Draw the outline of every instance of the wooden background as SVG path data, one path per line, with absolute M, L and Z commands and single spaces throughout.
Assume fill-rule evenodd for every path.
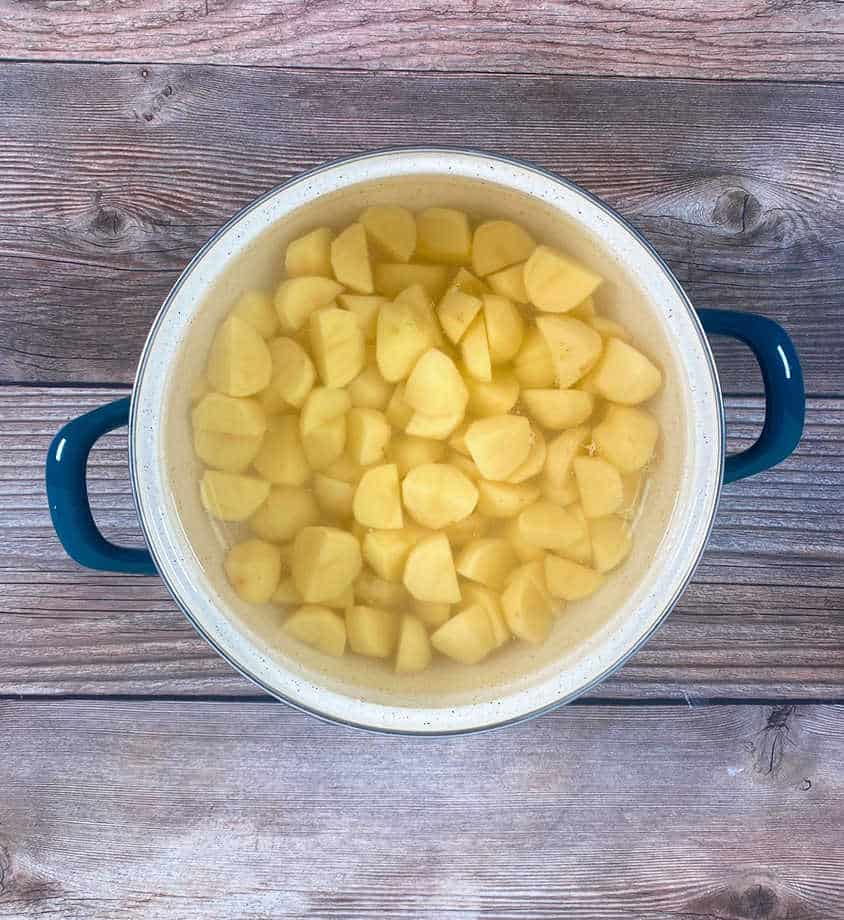
M 784 3 L 774 0 L 424 3 L 281 0 L 72 0 L 68 2 L 0 2 L 0 918 L 168 918 L 557 917 L 665 920 L 824 920 L 844 917 L 844 293 L 844 7 L 833 0 Z M 483 737 L 423 742 L 369 736 L 320 724 L 265 700 L 197 639 L 156 580 L 84 572 L 65 558 L 52 533 L 42 485 L 45 448 L 61 423 L 128 390 L 144 336 L 164 296 L 191 254 L 232 212 L 287 176 L 336 156 L 377 146 L 430 142 L 479 146 L 529 159 L 583 183 L 644 229 L 699 305 L 762 312 L 787 325 L 802 356 L 809 399 L 805 438 L 795 455 L 775 470 L 725 489 L 713 538 L 695 580 L 659 635 L 590 699 L 526 725 Z M 118 432 L 97 446 L 89 478 L 98 520 L 110 537 L 139 541 L 127 483 L 125 437 Z M 762 426 L 761 379 L 745 351 L 716 341 L 733 450 L 747 445 Z

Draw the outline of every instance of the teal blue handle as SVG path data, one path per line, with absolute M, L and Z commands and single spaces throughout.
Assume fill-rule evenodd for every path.
M 796 448 L 801 438 L 805 413 L 805 396 L 803 375 L 796 349 L 783 327 L 768 318 L 756 314 L 712 309 L 701 309 L 697 311 L 706 332 L 735 338 L 746 344 L 754 354 L 761 370 L 765 393 L 765 418 L 762 431 L 757 441 L 749 448 L 737 454 L 725 457 L 724 480 L 727 484 L 771 468 L 789 456 Z
M 87 461 L 91 449 L 97 440 L 106 433 L 129 423 L 130 398 L 123 398 L 110 403 L 79 417 L 65 425 L 54 438 L 49 449 L 46 466 L 46 489 L 52 521 L 58 537 L 68 555 L 81 565 L 91 569 L 132 574 L 157 574 L 150 552 L 145 549 L 121 547 L 107 541 L 98 530 L 91 513 L 86 480 Z

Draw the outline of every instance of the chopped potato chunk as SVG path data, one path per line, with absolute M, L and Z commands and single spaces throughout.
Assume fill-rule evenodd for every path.
M 360 216 L 360 221 L 374 246 L 389 259 L 402 263 L 407 263 L 417 248 L 417 226 L 413 214 L 405 208 L 394 205 L 379 205 L 366 208 Z
M 601 278 L 573 260 L 548 246 L 537 246 L 524 266 L 524 284 L 529 299 L 539 309 L 547 312 L 560 313 L 569 311 L 591 295 L 601 283 Z

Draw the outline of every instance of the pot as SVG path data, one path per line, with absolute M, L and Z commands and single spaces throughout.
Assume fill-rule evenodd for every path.
M 462 733 L 514 723 L 572 700 L 602 681 L 643 645 L 670 612 L 692 576 L 713 525 L 722 484 L 768 469 L 790 454 L 800 439 L 804 413 L 803 377 L 793 344 L 781 326 L 756 314 L 694 309 L 676 278 L 645 239 L 605 203 L 573 183 L 526 163 L 479 151 L 436 148 L 412 148 L 372 152 L 329 163 L 277 187 L 238 213 L 203 246 L 181 275 L 158 314 L 142 353 L 132 395 L 70 421 L 55 437 L 47 458 L 47 490 L 54 527 L 68 554 L 85 567 L 125 573 L 158 574 L 197 631 L 238 670 L 276 698 L 328 720 L 375 730 L 416 734 Z M 273 612 L 250 608 L 236 598 L 223 576 L 222 551 L 200 507 L 188 423 L 190 381 L 198 375 L 214 331 L 230 303 L 245 287 L 266 282 L 267 247 L 280 254 L 287 242 L 314 226 L 352 221 L 365 205 L 392 202 L 416 208 L 437 204 L 462 208 L 474 215 L 508 217 L 525 225 L 538 239 L 561 246 L 605 277 L 606 312 L 633 330 L 635 340 L 663 367 L 666 384 L 651 406 L 662 427 L 660 458 L 648 480 L 650 490 L 635 525 L 633 553 L 593 597 L 567 609 L 546 644 L 536 648 L 515 642 L 474 669 L 445 665 L 400 681 L 385 668 L 349 655 L 326 670 L 318 653 L 292 654 L 278 639 Z M 102 537 L 91 516 L 85 484 L 86 459 L 94 442 L 107 431 L 129 424 L 130 476 L 146 549 L 119 548 Z M 763 371 L 766 405 L 764 428 L 755 445 L 725 459 L 724 409 L 714 359 L 704 332 L 736 337 L 749 346 Z

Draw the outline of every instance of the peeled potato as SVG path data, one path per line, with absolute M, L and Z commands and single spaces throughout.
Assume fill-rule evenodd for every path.
M 262 604 L 269 602 L 278 584 L 281 573 L 281 561 L 279 548 L 261 540 L 251 539 L 235 544 L 227 553 L 224 564 L 225 572 L 230 584 L 241 599 L 249 603 Z
M 542 316 L 537 318 L 536 323 L 548 346 L 555 367 L 555 380 L 558 387 L 563 389 L 571 386 L 592 368 L 599 359 L 603 345 L 600 335 L 582 321 L 571 317 L 553 316 Z
M 397 673 L 413 673 L 421 671 L 429 666 L 431 659 L 431 646 L 425 626 L 422 621 L 411 615 L 406 615 L 402 617 L 396 653 L 395 669 Z
M 317 503 L 310 491 L 300 487 L 278 485 L 271 488 L 266 499 L 249 519 L 251 529 L 264 540 L 275 542 L 285 542 L 293 539 L 301 529 L 319 522 L 320 512 Z
M 296 587 L 305 602 L 312 603 L 322 603 L 338 596 L 355 580 L 361 571 L 362 561 L 359 543 L 353 535 L 343 530 L 327 526 L 310 526 L 299 531 L 294 542 L 291 563 L 291 568 Z
M 465 518 L 446 528 L 445 532 L 452 546 L 457 548 L 484 535 L 490 522 L 476 511 Z
M 399 263 L 378 263 L 374 269 L 374 281 L 377 292 L 385 297 L 393 298 L 407 288 L 417 284 L 422 286 L 431 298 L 438 301 L 442 295 L 448 283 L 448 268 L 443 265 L 423 265 Z
M 492 274 L 486 279 L 493 292 L 520 303 L 525 303 L 529 300 L 524 283 L 524 263 L 520 263 Z
M 202 505 L 211 516 L 220 520 L 234 522 L 246 520 L 266 499 L 270 489 L 270 483 L 255 477 L 213 470 L 206 470 L 200 483 L 200 496 Z
M 469 478 L 449 464 L 430 463 L 417 466 L 405 476 L 402 485 L 402 497 L 407 511 L 420 525 L 434 529 L 444 528 L 463 519 L 473 512 L 478 499 L 478 490 Z
M 397 262 L 405 263 L 410 259 L 417 247 L 417 227 L 413 214 L 405 208 L 395 205 L 377 205 L 365 209 L 359 219 L 371 241 L 386 257 Z
M 284 632 L 325 654 L 335 657 L 340 657 L 344 654 L 346 642 L 346 627 L 344 619 L 325 606 L 307 605 L 301 607 L 289 616 L 283 627 Z
M 479 298 L 482 294 L 490 292 L 490 288 L 482 281 L 465 268 L 460 267 L 452 280 L 452 287 L 463 292 Z
M 622 475 L 623 489 L 623 500 L 621 509 L 619 513 L 627 518 L 631 518 L 634 513 L 642 492 L 643 477 L 640 471 Z
M 513 374 L 506 370 L 498 369 L 493 373 L 491 382 L 484 382 L 471 379 L 466 381 L 469 393 L 468 410 L 476 416 L 484 417 L 509 413 L 518 400 L 519 396 L 519 383 Z
M 524 262 L 535 248 L 535 242 L 525 230 L 513 222 L 502 220 L 493 220 L 482 223 L 476 228 L 472 243 L 472 268 L 477 275 L 486 276 L 519 262 Z
M 209 385 L 215 390 L 232 397 L 244 397 L 260 392 L 270 382 L 272 367 L 270 353 L 264 340 L 251 324 L 236 316 L 230 316 L 219 327 L 212 343 L 207 363 L 206 374 Z
M 577 517 L 567 510 L 547 501 L 537 501 L 520 513 L 517 523 L 517 534 L 526 542 L 543 549 L 556 550 L 563 550 L 583 537 L 586 533 L 586 526 Z
M 261 448 L 263 438 L 259 436 L 241 436 L 222 434 L 213 431 L 195 430 L 193 434 L 194 450 L 198 458 L 208 465 L 217 469 L 230 472 L 243 472 L 255 458 Z
M 478 315 L 472 322 L 463 336 L 459 344 L 462 361 L 468 373 L 476 380 L 488 382 L 492 381 L 492 363 L 483 315 Z
M 594 371 L 593 382 L 598 393 L 607 399 L 625 405 L 633 405 L 643 402 L 655 394 L 662 384 L 662 375 L 659 369 L 639 350 L 617 338 L 611 338 L 607 341 L 603 356 Z
M 354 518 L 363 526 L 378 529 L 397 529 L 403 527 L 403 516 L 400 495 L 398 472 L 396 464 L 382 464 L 366 471 L 358 484 L 353 503 Z
M 482 304 L 481 299 L 453 286 L 446 293 L 440 302 L 437 311 L 438 319 L 447 337 L 455 344 L 459 342 L 472 322 L 481 310 Z
M 449 415 L 464 411 L 468 400 L 468 393 L 465 383 L 451 358 L 438 349 L 431 349 L 419 358 L 405 384 L 404 401 L 416 411 L 430 415 Z
M 370 530 L 365 534 L 362 544 L 363 557 L 376 574 L 387 581 L 400 582 L 402 578 L 407 557 L 415 541 L 404 531 L 389 530 Z
M 393 609 L 406 606 L 408 602 L 407 592 L 402 584 L 386 580 L 370 572 L 362 571 L 356 580 L 354 586 L 355 597 L 359 603 L 385 609 Z
M 230 397 L 215 393 L 207 393 L 192 410 L 192 424 L 194 431 L 194 447 L 198 457 L 210 466 L 233 472 L 239 472 L 246 468 L 259 451 L 267 425 L 265 413 L 259 403 L 255 399 Z
M 344 229 L 330 244 L 330 254 L 332 270 L 338 282 L 359 293 L 372 294 L 374 289 L 365 229 L 361 223 L 353 223 Z
M 525 459 L 508 477 L 508 482 L 521 483 L 537 475 L 543 470 L 547 456 L 547 444 L 544 436 L 538 428 L 532 426 L 532 437 L 530 451 Z
M 490 618 L 485 610 L 480 605 L 473 605 L 457 613 L 432 634 L 430 640 L 433 647 L 442 654 L 458 662 L 469 665 L 479 663 L 497 646 Z
M 288 277 L 311 276 L 324 276 L 331 279 L 330 243 L 333 237 L 333 231 L 326 227 L 318 228 L 303 236 L 291 242 L 286 249 L 285 258 L 285 268 Z
M 537 246 L 524 266 L 524 284 L 529 299 L 539 309 L 547 312 L 562 313 L 572 309 L 592 294 L 601 283 L 601 278 L 573 260 L 548 246 Z
M 445 535 L 437 534 L 423 539 L 411 549 L 406 562 L 403 578 L 405 586 L 412 596 L 418 600 L 434 603 L 454 604 L 460 601 L 461 597 L 449 541 Z
M 345 454 L 342 455 L 325 468 L 325 475 L 348 483 L 357 484 L 362 476 L 364 471 L 362 467 Z
M 300 408 L 314 386 L 316 375 L 312 360 L 302 346 L 292 338 L 280 337 L 271 340 L 268 344 L 272 360 L 272 375 L 269 388 L 276 392 L 284 401 L 292 406 Z
M 313 480 L 313 492 L 317 502 L 324 513 L 332 516 L 344 518 L 353 516 L 353 500 L 355 492 L 355 485 L 342 480 L 333 478 L 321 473 L 315 473 Z
M 254 466 L 257 472 L 271 483 L 283 485 L 300 486 L 310 478 L 311 472 L 301 441 L 298 418 L 294 415 L 280 415 L 270 419 L 267 432 L 254 459 Z
M 568 312 L 572 317 L 589 321 L 597 314 L 593 297 L 590 295 L 574 307 Z
M 298 590 L 295 585 L 295 581 L 292 577 L 282 578 L 277 587 L 271 599 L 274 604 L 277 604 L 285 607 L 302 603 L 302 598 Z
M 404 431 L 414 415 L 413 411 L 404 400 L 404 384 L 398 384 L 394 389 L 392 393 L 385 412 L 386 417 L 394 429 Z
M 311 313 L 316 310 L 330 305 L 343 290 L 343 286 L 331 278 L 315 276 L 302 276 L 289 279 L 281 283 L 276 292 L 274 301 L 276 310 L 282 329 L 288 333 L 297 331 L 304 325 Z
M 562 430 L 580 425 L 590 417 L 594 408 L 594 397 L 590 394 L 575 389 L 525 389 L 520 393 L 520 398 L 526 410 L 534 420 L 544 427 L 555 430 Z
M 464 546 L 456 560 L 456 569 L 459 574 L 469 579 L 499 591 L 503 589 L 510 571 L 516 567 L 518 561 L 508 541 L 501 538 L 482 538 L 473 541 Z
M 550 633 L 552 622 L 551 616 L 552 604 L 545 581 L 543 562 L 536 561 L 526 564 L 513 572 L 501 597 L 501 603 L 507 625 L 514 636 L 534 644 L 539 644 L 545 641 Z
M 537 328 L 532 326 L 526 332 L 520 349 L 514 359 L 513 370 L 515 376 L 522 387 L 527 388 L 541 388 L 555 386 L 556 376 L 556 371 L 550 350 L 544 338 Z
M 628 555 L 632 546 L 632 540 L 629 528 L 624 520 L 616 516 L 611 516 L 591 521 L 589 527 L 591 538 L 593 562 L 595 568 L 599 573 L 604 573 L 618 566 Z
M 625 341 L 629 341 L 630 335 L 624 326 L 605 317 L 594 315 L 587 320 L 589 325 L 605 338 L 616 338 Z
M 423 464 L 437 463 L 444 456 L 446 449 L 445 444 L 440 440 L 419 437 L 411 435 L 395 436 L 389 444 L 388 453 L 391 461 L 396 463 L 400 476 L 404 477 L 410 470 Z
M 594 570 L 567 559 L 547 553 L 544 560 L 546 583 L 552 596 L 568 601 L 575 601 L 592 594 L 601 584 L 603 580 L 602 575 Z
M 353 407 L 381 410 L 386 409 L 393 391 L 393 386 L 384 380 L 376 364 L 370 364 L 346 387 Z
M 451 615 L 451 606 L 448 604 L 441 604 L 418 601 L 414 601 L 414 612 L 418 619 L 426 626 L 432 629 L 436 629 L 448 620 Z
M 555 481 L 548 478 L 547 474 L 543 476 L 540 482 L 540 487 L 543 498 L 562 507 L 568 506 L 577 501 L 579 495 L 572 468 L 566 476 Z
M 452 450 L 446 457 L 446 461 L 468 477 L 470 480 L 475 481 L 482 478 L 480 472 L 471 457 Z
M 517 484 L 479 480 L 477 484 L 479 495 L 477 510 L 482 514 L 492 518 L 508 518 L 515 517 L 525 508 L 537 500 L 541 490 L 532 483 L 528 482 Z
M 623 484 L 621 476 L 616 467 L 599 457 L 576 457 L 573 462 L 574 472 L 580 496 L 580 503 L 585 515 L 589 519 L 603 517 L 616 512 L 623 506 Z
M 566 510 L 578 518 L 584 526 L 585 530 L 583 537 L 558 552 L 561 556 L 585 566 L 591 566 L 593 559 L 591 537 L 589 530 L 589 522 L 579 504 L 570 504 Z
M 498 364 L 504 363 L 512 359 L 520 349 L 524 334 L 524 321 L 519 311 L 507 297 L 495 294 L 483 295 L 483 312 L 491 362 Z
M 412 303 L 398 302 L 384 304 L 380 311 L 377 324 L 376 357 L 379 369 L 385 380 L 392 382 L 402 380 L 408 376 L 418 360 L 431 346 L 424 318 Z
M 300 428 L 302 445 L 309 463 L 316 470 L 324 470 L 339 458 L 345 449 L 346 435 L 346 414 L 350 407 L 350 398 L 345 390 L 326 388 L 315 388 L 309 395 L 300 415 Z
M 527 458 L 532 442 L 532 431 L 529 421 L 523 417 L 511 415 L 501 415 L 481 419 L 472 423 L 467 430 L 465 437 L 466 445 L 483 478 L 494 480 L 504 480 Z
M 430 415 L 415 411 L 405 427 L 405 432 L 410 435 L 437 440 L 446 440 L 462 422 L 464 417 L 464 412 L 460 411 L 453 414 L 445 415 Z
M 520 532 L 518 518 L 510 519 L 502 532 L 502 534 L 509 543 L 515 555 L 520 562 L 524 563 L 544 558 L 546 551 L 539 547 L 524 540 Z
M 544 474 L 545 481 L 552 490 L 573 489 L 574 485 L 570 479 L 573 469 L 573 461 L 586 443 L 589 437 L 589 429 L 583 426 L 564 431 L 548 444 Z M 576 500 L 577 494 L 575 490 L 572 501 Z
M 347 435 L 346 450 L 351 459 L 362 466 L 367 466 L 378 462 L 383 458 L 385 449 L 390 439 L 391 427 L 383 413 L 373 409 L 352 408 L 347 415 Z
M 345 614 L 347 637 L 350 649 L 358 654 L 370 657 L 383 658 L 389 657 L 395 649 L 398 640 L 400 620 L 396 613 L 365 605 L 356 605 L 348 608 Z
M 479 606 L 484 609 L 490 620 L 496 647 L 500 647 L 511 639 L 511 634 L 504 617 L 499 595 L 484 585 L 468 582 L 462 586 L 463 599 L 467 607 L 474 606 Z
M 244 293 L 237 301 L 230 314 L 243 320 L 253 327 L 264 340 L 269 339 L 274 335 L 278 327 L 278 318 L 274 308 L 273 299 L 266 291 L 252 290 Z
M 348 311 L 338 308 L 331 307 L 318 310 L 311 314 L 309 324 L 311 351 L 322 382 L 325 386 L 340 388 L 351 382 L 363 369 L 366 357 L 363 333 L 354 315 Z
M 593 438 L 599 454 L 608 460 L 623 473 L 632 473 L 642 468 L 652 458 L 659 431 L 659 427 L 655 418 L 645 410 L 622 406 L 610 406 L 602 422 L 593 429 Z
M 388 302 L 386 298 L 378 295 L 340 294 L 337 299 L 340 305 L 354 315 L 366 340 L 371 341 L 375 339 L 378 313 L 381 307 Z
M 467 215 L 460 211 L 448 208 L 433 207 L 422 211 L 416 218 L 418 256 L 426 260 L 451 264 L 460 264 L 468 262 L 471 254 L 472 238 Z

